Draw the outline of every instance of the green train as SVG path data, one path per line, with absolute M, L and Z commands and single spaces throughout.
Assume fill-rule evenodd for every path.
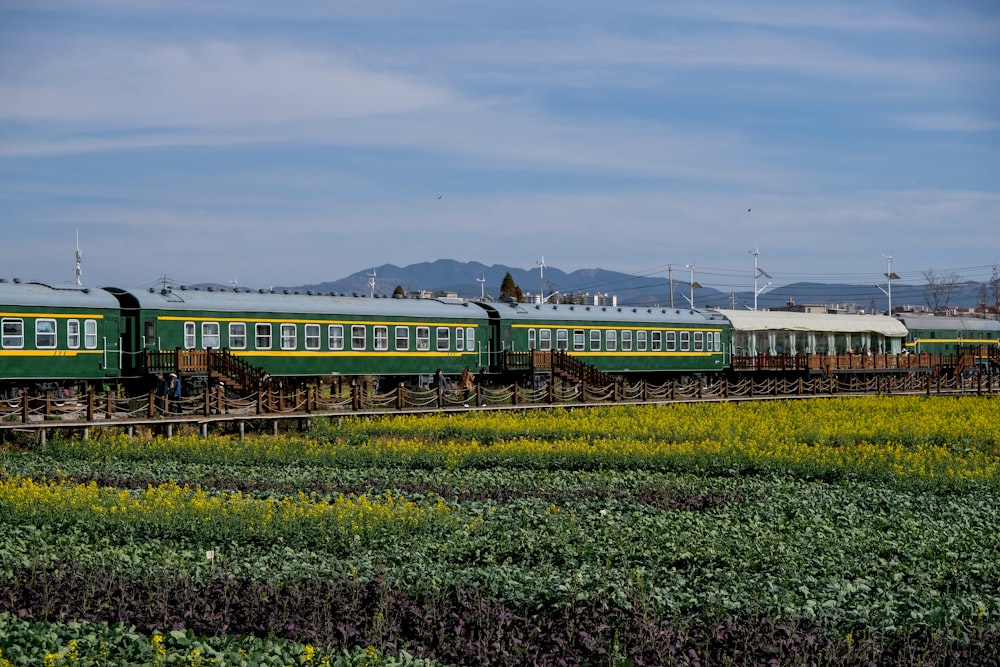
M 741 315 L 727 312 L 644 307 L 463 301 L 456 299 L 399 299 L 263 290 L 89 288 L 0 280 L 0 397 L 10 400 L 25 394 L 66 396 L 89 389 L 119 388 L 135 394 L 151 390 L 155 372 L 179 372 L 189 391 L 198 391 L 214 378 L 235 390 L 252 388 L 255 379 L 267 378 L 293 384 L 321 379 L 371 377 L 387 383 L 425 384 L 437 370 L 454 377 L 467 367 L 500 382 L 531 380 L 537 353 L 559 353 L 602 374 L 659 381 L 689 375 L 774 370 L 775 364 L 760 359 L 794 351 L 814 356 L 834 354 L 842 347 L 861 344 L 883 354 L 895 354 L 904 345 L 913 352 L 931 352 L 927 347 L 975 342 L 995 358 L 1000 342 L 1000 322 L 954 318 L 902 319 L 909 332 L 893 318 L 878 316 Z M 813 373 L 819 366 L 798 366 Z

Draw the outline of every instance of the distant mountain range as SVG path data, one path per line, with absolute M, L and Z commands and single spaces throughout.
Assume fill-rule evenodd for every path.
M 567 273 L 554 267 L 528 269 L 442 259 L 400 267 L 388 263 L 334 281 L 283 288 L 301 291 L 329 292 L 370 295 L 373 275 L 376 295 L 390 296 L 399 285 L 404 291 L 454 294 L 463 298 L 498 298 L 501 282 L 508 272 L 524 293 L 572 295 L 580 293 L 616 296 L 619 305 L 671 306 L 671 289 L 666 276 L 639 276 L 601 269 L 582 269 Z M 780 307 L 787 304 L 841 306 L 870 312 L 874 309 L 884 311 L 888 306 L 886 294 L 876 285 L 836 284 L 800 282 L 761 291 L 757 298 L 757 307 L 762 309 Z M 753 308 L 754 298 L 752 285 L 743 291 L 725 292 L 706 286 L 694 290 L 695 307 Z M 931 301 L 926 285 L 894 283 L 892 287 L 893 306 L 927 307 Z M 947 305 L 962 309 L 976 307 L 980 302 L 982 285 L 976 282 L 963 282 L 954 286 Z M 691 291 L 687 273 L 674 273 L 673 290 L 673 306 L 679 308 L 687 307 Z

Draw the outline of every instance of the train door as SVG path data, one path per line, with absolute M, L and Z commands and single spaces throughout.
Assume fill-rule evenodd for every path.
M 101 321 L 102 326 L 98 343 L 103 351 L 102 369 L 104 377 L 117 377 L 121 375 L 123 358 L 122 351 L 123 345 L 121 323 L 116 313 L 105 317 Z

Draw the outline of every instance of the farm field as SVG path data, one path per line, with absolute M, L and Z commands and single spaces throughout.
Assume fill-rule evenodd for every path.
M 711 665 L 1000 664 L 1000 403 L 997 398 L 875 397 L 618 407 L 352 418 L 317 423 L 310 433 L 239 438 L 194 435 L 50 441 L 44 449 L 5 444 L 0 452 L 0 665 L 185 664 L 189 665 Z

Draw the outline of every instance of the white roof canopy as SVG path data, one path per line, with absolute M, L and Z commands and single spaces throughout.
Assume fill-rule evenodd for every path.
M 732 324 L 736 331 L 800 331 L 846 333 L 874 333 L 889 337 L 906 337 L 907 330 L 903 323 L 894 318 L 882 315 L 824 314 L 777 311 L 755 311 L 719 310 Z

